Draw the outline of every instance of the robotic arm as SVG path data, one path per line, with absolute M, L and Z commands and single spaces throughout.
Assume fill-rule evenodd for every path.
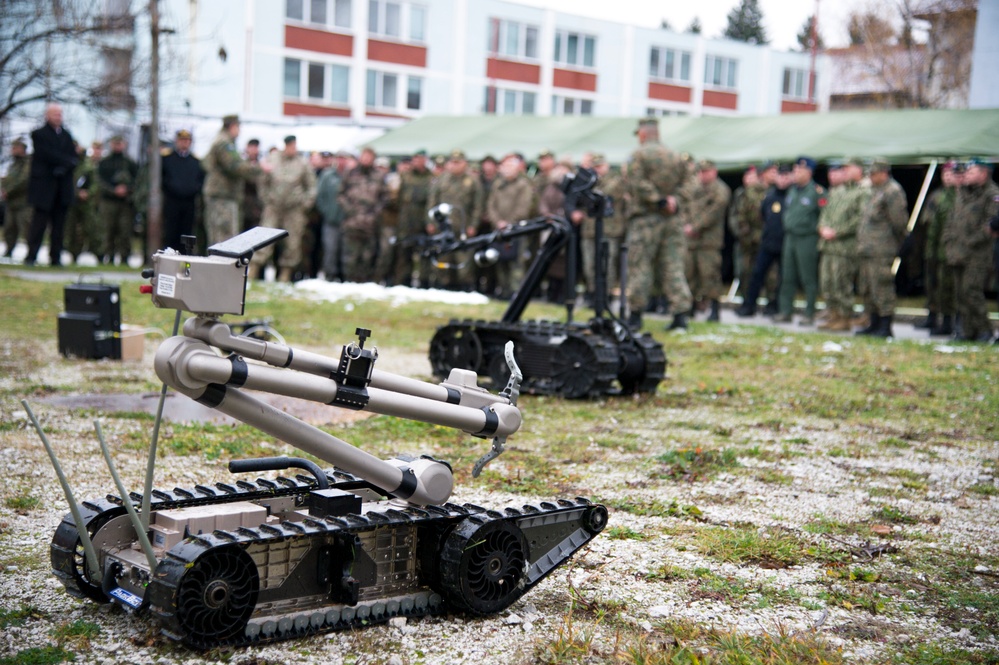
M 186 321 L 183 335 L 170 338 L 156 352 L 155 367 L 158 377 L 175 390 L 367 480 L 398 498 L 417 505 L 446 503 L 454 487 L 450 465 L 430 458 L 381 460 L 246 393 L 247 389 L 293 397 L 356 410 L 365 410 L 460 429 L 474 436 L 493 439 L 493 449 L 476 464 L 474 475 L 501 451 L 507 437 L 518 430 L 523 420 L 516 405 L 520 373 L 515 364 L 511 366 L 512 381 L 499 396 L 477 386 L 475 372 L 455 369 L 443 383 L 436 385 L 374 369 L 378 349 L 364 349 L 369 330 L 357 329 L 359 340 L 342 347 L 339 360 L 280 344 L 236 335 L 216 317 L 222 313 L 242 313 L 248 253 L 244 250 L 248 239 L 256 243 L 276 240 L 285 232 L 277 231 L 271 239 L 242 237 L 259 231 L 255 229 L 209 249 L 210 257 L 185 256 L 171 250 L 156 252 L 150 273 L 154 305 L 193 311 L 197 316 Z

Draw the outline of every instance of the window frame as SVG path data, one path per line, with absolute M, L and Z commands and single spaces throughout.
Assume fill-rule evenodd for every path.
M 482 113 L 489 115 L 509 115 L 532 116 L 537 115 L 538 92 L 534 90 L 493 86 L 488 85 L 484 87 L 485 99 Z M 496 96 L 495 107 L 493 111 L 488 110 L 488 102 L 490 90 L 494 91 Z M 514 108 L 513 112 L 507 111 L 505 102 L 508 95 L 513 95 Z M 530 96 L 530 112 L 525 112 L 525 106 Z
M 704 81 L 705 87 L 716 89 L 729 91 L 738 89 L 738 71 L 739 61 L 735 58 L 707 54 L 705 58 Z M 715 78 L 712 74 L 712 70 L 716 70 L 718 75 L 717 77 L 720 82 L 715 82 Z
M 654 80 L 691 85 L 691 70 L 692 52 L 663 46 L 653 46 L 650 48 L 649 77 Z M 656 58 L 655 71 L 653 71 L 653 58 Z M 670 58 L 672 58 L 672 63 L 667 67 Z
M 352 27 L 353 7 L 353 0 L 286 0 L 284 18 L 286 22 L 291 22 L 315 29 L 321 29 L 331 31 L 350 31 Z M 322 22 L 313 21 L 312 10 L 314 2 L 319 2 L 325 5 L 325 16 Z M 297 2 L 301 7 L 301 18 L 290 16 L 289 8 L 293 2 Z M 338 18 L 343 17 L 340 10 L 344 7 L 347 8 L 345 20 L 339 23 Z
M 365 69 L 365 95 L 364 99 L 365 109 L 369 111 L 402 115 L 410 115 L 423 113 L 426 101 L 426 77 L 419 74 L 380 69 L 369 68 Z M 385 105 L 385 77 L 395 77 L 395 98 L 393 105 Z M 413 81 L 418 81 L 419 90 L 418 95 L 419 108 L 412 108 L 410 104 L 412 92 L 411 87 Z M 374 79 L 374 105 L 370 104 L 372 76 Z
M 304 59 L 299 57 L 291 57 L 285 56 L 283 60 L 283 74 L 282 89 L 283 99 L 314 105 L 345 106 L 349 105 L 349 88 L 350 66 L 345 64 Z M 317 66 L 322 68 L 322 97 L 312 96 L 311 81 L 311 74 Z M 288 85 L 289 63 L 297 63 L 297 94 L 289 94 Z M 334 70 L 343 70 L 345 75 L 339 80 L 346 83 L 341 86 L 335 85 Z M 342 99 L 336 96 L 338 89 L 342 93 Z
M 410 2 L 406 0 L 367 0 L 369 9 L 368 16 L 367 33 L 370 37 L 381 40 L 389 40 L 402 43 L 427 44 L 428 39 L 427 32 L 429 24 L 429 6 L 421 2 Z M 386 9 L 388 5 L 394 5 L 399 7 L 399 35 L 388 34 L 386 25 L 388 13 Z M 413 8 L 420 10 L 420 19 L 419 36 L 414 37 L 414 19 Z
M 592 116 L 594 109 L 594 99 L 586 97 L 575 97 L 560 95 L 552 95 L 552 116 Z M 571 111 L 566 112 L 567 104 Z
M 809 70 L 800 68 L 788 66 L 784 67 L 782 81 L 782 98 L 788 100 L 803 102 L 813 102 L 809 95 L 809 84 L 810 74 Z M 791 85 L 792 90 L 788 90 L 789 77 L 796 77 L 798 86 Z M 800 88 L 800 95 L 794 91 L 796 87 Z
M 489 25 L 488 29 L 489 41 L 487 48 L 489 55 L 508 59 L 521 60 L 534 62 L 539 61 L 540 27 L 535 24 L 497 17 L 488 17 Z M 516 52 L 512 53 L 506 48 L 510 32 L 515 27 L 517 32 L 517 43 Z M 533 53 L 528 52 L 528 32 L 533 30 Z M 496 47 L 492 46 L 495 41 Z
M 578 69 L 591 70 L 596 69 L 597 51 L 597 35 L 565 29 L 558 29 L 555 33 L 555 39 L 553 61 L 556 66 L 569 67 Z M 576 62 L 569 62 L 568 51 L 572 42 L 571 38 L 575 38 L 575 44 Z M 587 43 L 591 43 L 590 54 L 590 63 L 586 64 Z M 565 57 L 562 52 L 566 50 Z

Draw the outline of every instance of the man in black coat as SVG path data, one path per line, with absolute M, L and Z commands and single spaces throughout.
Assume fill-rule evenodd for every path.
M 67 211 L 74 201 L 74 169 L 78 161 L 73 139 L 70 133 L 62 127 L 62 109 L 59 104 L 51 103 L 46 108 L 44 125 L 31 133 L 34 153 L 31 166 L 28 198 L 29 204 L 35 209 L 28 235 L 28 253 L 25 260 L 25 265 L 34 265 L 46 230 L 51 226 L 49 253 L 51 266 L 60 266 L 63 241 L 63 230 Z
M 790 164 L 780 164 L 775 184 L 767 193 L 761 205 L 761 212 L 764 222 L 760 248 L 757 252 L 756 259 L 749 286 L 746 292 L 743 304 L 735 311 L 739 317 L 750 317 L 756 314 L 757 300 L 765 284 L 768 271 L 781 260 L 783 241 L 783 220 L 784 204 L 788 189 L 792 182 L 792 170 Z
M 182 129 L 175 134 L 175 149 L 162 157 L 162 187 L 164 195 L 163 211 L 164 229 L 163 246 L 181 251 L 180 239 L 182 235 L 194 235 L 194 228 L 197 196 L 201 193 L 205 178 L 205 174 L 198 159 L 190 151 L 193 136 L 189 131 Z

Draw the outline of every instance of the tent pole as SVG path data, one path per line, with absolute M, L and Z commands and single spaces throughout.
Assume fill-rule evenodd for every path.
M 930 184 L 935 174 L 938 162 L 935 158 L 930 164 L 918 195 L 907 225 L 907 234 L 911 234 L 921 213 Z M 896 275 L 900 266 L 901 261 L 901 257 L 896 257 L 893 262 L 892 269 L 892 276 Z

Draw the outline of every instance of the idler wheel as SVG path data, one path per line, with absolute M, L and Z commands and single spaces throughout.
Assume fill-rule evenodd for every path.
M 183 576 L 177 592 L 177 615 L 186 632 L 185 640 L 196 645 L 210 645 L 222 643 L 242 634 L 256 604 L 259 585 L 259 580 L 255 564 L 243 549 L 236 547 L 223 547 L 210 550 L 198 558 Z
M 447 538 L 441 554 L 441 582 L 445 593 L 456 609 L 479 615 L 493 614 L 507 608 L 523 594 L 529 549 L 522 531 L 513 523 L 500 519 L 483 523 L 470 518 L 462 522 Z
M 456 325 L 447 325 L 438 330 L 431 341 L 429 357 L 435 377 L 446 378 L 453 368 L 465 369 L 477 372 L 482 362 L 482 345 L 478 335 L 475 331 L 468 328 Z
M 567 337 L 554 351 L 552 362 L 552 378 L 557 393 L 565 398 L 574 399 L 588 396 L 593 389 L 598 377 L 599 361 L 594 351 L 585 341 L 572 337 Z

